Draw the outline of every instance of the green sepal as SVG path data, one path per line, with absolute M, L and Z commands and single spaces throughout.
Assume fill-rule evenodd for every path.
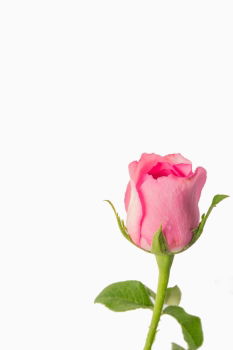
M 164 301 L 164 305 L 176 305 L 176 306 L 180 304 L 181 298 L 181 292 L 180 288 L 176 285 L 177 286 L 167 288 Z M 152 290 L 147 287 L 149 295 L 155 300 L 156 296 L 156 295 Z
M 127 231 L 127 229 L 124 223 L 124 220 L 121 219 L 116 210 L 113 204 L 110 200 L 104 200 L 108 203 L 109 203 L 113 210 L 114 214 L 115 214 L 118 225 L 119 228 L 121 232 L 126 239 L 132 243 L 133 243 L 132 240 Z
M 178 254 L 186 250 L 192 246 L 199 238 L 201 235 L 203 231 L 207 220 L 214 207 L 223 200 L 228 197 L 230 196 L 226 195 L 223 195 L 219 194 L 214 196 L 211 204 L 206 214 L 202 214 L 200 223 L 199 223 L 198 227 L 193 230 L 193 234 L 194 232 L 192 239 L 188 245 L 183 249 L 174 253 L 174 254 Z
M 212 205 L 215 206 L 223 200 L 229 197 L 229 195 L 224 195 L 222 194 L 218 195 L 220 194 L 216 195 L 215 195 L 212 201 Z
M 176 286 L 168 288 L 167 288 L 165 297 L 164 304 L 169 305 L 176 306 L 180 304 L 181 298 L 181 292 L 180 288 L 176 285 Z
M 226 195 L 223 195 L 219 194 L 214 196 L 211 204 L 207 212 L 207 213 L 202 215 L 201 220 L 197 228 L 193 230 L 194 234 L 193 237 L 189 245 L 190 246 L 193 244 L 198 240 L 202 233 L 207 220 L 214 207 L 223 200 L 228 197 L 230 196 Z
M 96 303 L 100 303 L 104 305 L 111 310 L 117 312 L 122 312 L 136 309 L 141 308 L 153 310 L 153 303 L 151 299 L 151 295 L 152 291 L 142 283 L 138 281 L 132 280 L 127 281 L 119 282 L 110 285 L 103 289 L 103 290 L 96 298 L 94 302 Z
M 171 316 L 175 318 L 181 326 L 184 338 L 184 339 L 188 345 L 188 349 L 191 350 L 195 350 L 199 348 L 203 343 L 203 334 L 202 330 L 201 321 L 199 317 L 186 313 L 184 309 L 178 306 L 168 306 L 163 310 L 163 314 L 166 314 Z
M 116 210 L 113 204 L 110 200 L 105 200 L 106 202 L 110 204 L 111 208 L 112 208 L 116 218 L 118 226 L 123 236 L 131 243 L 138 248 L 148 253 L 151 253 L 151 251 L 146 250 L 140 247 L 134 243 L 129 235 L 126 227 L 124 223 L 124 220 L 121 219 Z
M 176 285 L 177 286 L 167 288 L 164 301 L 164 305 L 179 305 L 181 300 L 181 296 L 182 294 L 180 288 Z M 156 295 L 152 290 L 147 287 L 146 287 L 150 296 L 155 300 L 156 296 Z
M 155 234 L 153 238 L 151 252 L 156 255 L 160 255 L 169 254 L 169 252 L 167 248 L 166 240 L 163 234 L 162 229 L 162 224 L 159 229 Z
M 172 343 L 172 350 L 186 350 L 184 348 L 175 343 Z

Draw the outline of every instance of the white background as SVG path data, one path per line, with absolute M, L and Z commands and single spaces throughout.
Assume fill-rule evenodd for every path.
M 129 279 L 137 279 L 155 289 L 157 274 L 154 258 L 127 243 L 118 231 L 112 212 L 102 199 L 111 199 L 125 218 L 123 202 L 125 188 L 128 181 L 128 162 L 139 158 L 142 152 L 154 152 L 162 155 L 179 152 L 193 161 L 194 167 L 201 165 L 208 170 L 208 178 L 200 203 L 201 212 L 206 211 L 215 193 L 233 194 L 232 142 L 233 92 L 233 6 L 231 0 L 139 1 L 135 0 L 31 1 L 2 0 L 0 7 L 0 67 L 1 103 L 0 150 L 1 154 L 0 193 L 1 238 L 0 247 L 0 349 L 5 350 L 68 350 L 81 349 L 142 350 L 151 315 L 149 311 L 141 310 L 118 314 L 92 303 L 95 297 L 108 283 Z M 203 350 L 233 349 L 232 330 L 233 318 L 232 197 L 219 204 L 211 216 L 201 239 L 193 248 L 175 258 L 170 285 L 178 284 L 183 292 L 182 304 L 187 311 L 201 317 L 205 334 Z M 170 349 L 171 340 L 184 345 L 179 327 L 174 320 L 165 315 L 161 323 L 156 348 L 162 350 Z

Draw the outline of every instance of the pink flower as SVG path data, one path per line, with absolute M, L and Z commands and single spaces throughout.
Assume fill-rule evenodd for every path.
M 193 235 L 193 230 L 198 226 L 200 218 L 198 204 L 201 192 L 206 180 L 206 170 L 199 166 L 193 174 L 192 164 L 180 154 L 173 154 L 164 156 L 160 156 L 155 154 L 142 154 L 141 159 L 133 162 L 129 164 L 130 181 L 127 187 L 125 198 L 125 205 L 127 213 L 126 227 L 131 238 L 135 244 L 142 248 L 150 251 L 154 235 L 162 224 L 162 231 L 165 236 L 169 251 L 174 252 L 181 250 L 189 244 Z

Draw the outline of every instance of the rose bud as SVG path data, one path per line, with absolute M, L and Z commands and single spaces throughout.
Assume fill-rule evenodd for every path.
M 133 242 L 138 246 L 146 250 L 151 251 L 152 243 L 155 233 L 162 227 L 162 233 L 163 233 L 168 251 L 173 252 L 177 252 L 184 249 L 191 241 L 194 235 L 194 231 L 198 226 L 200 218 L 198 204 L 201 192 L 206 180 L 206 170 L 199 166 L 194 173 L 192 170 L 192 163 L 180 154 L 173 154 L 164 156 L 160 156 L 155 154 L 142 154 L 140 161 L 135 161 L 129 164 L 130 181 L 127 187 L 125 198 L 125 206 L 127 213 L 127 219 L 126 223 L 127 231 Z

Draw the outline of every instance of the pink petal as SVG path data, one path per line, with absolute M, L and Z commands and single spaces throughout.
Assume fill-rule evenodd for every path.
M 165 162 L 166 161 L 167 161 L 173 164 L 192 164 L 191 161 L 184 157 L 179 153 L 177 154 L 170 154 L 163 157 Z
M 199 214 L 198 203 L 202 189 L 206 180 L 206 171 L 202 168 L 197 168 L 194 175 L 190 177 L 179 177 L 172 175 L 165 177 L 161 177 L 156 180 L 151 175 L 146 175 L 144 181 L 140 187 L 140 197 L 143 204 L 143 216 L 141 224 L 141 234 L 140 241 L 146 242 L 151 246 L 153 237 L 161 225 L 164 233 L 165 234 L 170 251 L 177 251 L 185 247 L 190 241 L 193 235 L 192 230 L 198 226 L 199 220 Z
M 125 200 L 124 198 L 125 208 L 127 212 L 129 204 L 130 200 L 131 192 L 131 188 L 130 181 L 127 186 L 127 188 L 125 194 Z
M 129 234 L 135 244 L 139 244 L 140 238 L 141 223 L 142 213 L 142 208 L 141 203 L 138 192 L 134 183 L 131 180 L 130 187 L 131 185 L 131 190 L 130 200 L 128 204 L 127 215 L 126 226 Z
M 131 179 L 133 180 L 136 185 L 139 181 L 141 181 L 143 175 L 150 171 L 151 168 L 156 165 L 158 161 L 162 160 L 163 157 L 160 156 L 155 154 L 148 154 L 144 153 L 138 162 L 135 161 L 129 164 L 129 171 Z
M 180 176 L 188 177 L 189 176 L 193 175 L 192 168 L 192 164 L 175 164 L 177 165 L 173 165 L 173 169 L 176 170 L 177 174 Z
M 144 175 L 151 171 L 151 169 L 158 166 L 162 166 L 162 170 L 161 174 L 155 175 L 155 178 L 162 176 L 168 176 L 171 172 L 178 176 L 188 176 L 192 175 L 192 164 L 189 160 L 185 158 L 180 154 L 172 154 L 164 156 L 165 157 L 155 154 L 151 154 L 143 153 L 139 161 L 134 161 L 129 164 L 129 168 L 130 178 L 137 184 L 142 182 Z M 154 169 L 154 173 L 156 173 L 156 169 Z
M 129 166 L 129 174 L 131 179 L 133 179 L 135 177 L 137 169 L 138 163 L 137 161 L 134 161 L 130 163 Z
M 190 164 L 173 164 L 166 162 L 159 162 L 147 173 L 155 178 L 153 179 L 157 179 L 158 177 L 167 176 L 171 174 L 181 177 L 187 177 L 192 175 L 192 165 Z

